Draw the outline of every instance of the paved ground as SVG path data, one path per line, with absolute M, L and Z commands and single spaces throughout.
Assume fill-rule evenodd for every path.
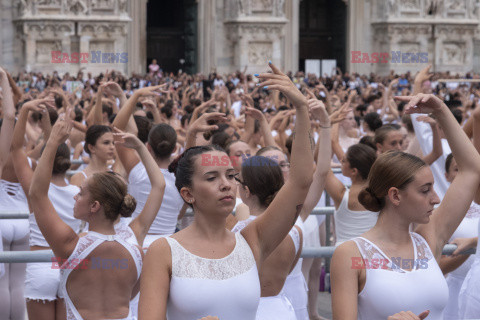
M 319 315 L 327 319 L 332 319 L 331 298 L 331 294 L 328 292 L 319 292 L 318 299 L 318 311 Z

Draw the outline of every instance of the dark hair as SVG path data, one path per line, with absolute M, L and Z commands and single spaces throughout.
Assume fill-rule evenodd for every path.
M 185 126 L 185 122 L 188 121 L 189 123 L 192 116 L 193 115 L 189 113 L 187 114 L 186 114 L 182 116 L 180 121 L 182 126 Z
M 151 147 L 153 151 L 156 158 L 163 159 L 168 159 L 171 155 L 175 148 L 177 140 L 177 134 L 175 130 L 171 126 L 167 124 L 158 124 L 153 126 L 148 135 L 148 143 Z
M 410 133 L 414 133 L 414 129 L 412 121 L 410 114 L 403 114 L 402 118 L 401 119 L 403 124 L 405 124 L 405 126 L 408 132 Z
M 137 115 L 133 115 L 138 131 L 137 135 L 139 139 L 139 140 L 145 143 L 148 141 L 148 136 L 150 131 L 152 127 L 152 122 L 146 117 Z
M 380 211 L 385 207 L 385 198 L 390 188 L 395 187 L 401 190 L 405 189 L 409 183 L 413 181 L 416 173 L 422 168 L 426 166 L 425 162 L 419 158 L 413 155 L 399 151 L 395 151 L 391 150 L 378 156 L 370 171 L 368 178 L 368 187 L 360 191 L 358 198 L 359 202 L 368 210 L 375 212 Z
M 261 205 L 265 207 L 268 207 L 275 197 L 278 191 L 280 190 L 284 183 L 284 178 L 280 166 L 274 160 L 261 156 L 252 156 L 252 157 L 245 159 L 242 164 L 242 169 L 241 169 L 243 181 L 243 186 L 247 186 L 252 194 L 257 196 Z
M 89 178 L 87 187 L 91 194 L 92 200 L 100 202 L 104 209 L 105 215 L 109 220 L 114 221 L 120 216 L 129 218 L 136 208 L 136 201 L 134 197 L 127 193 L 127 185 L 119 174 L 109 171 L 105 172 L 95 173 Z
M 454 160 L 453 156 L 453 153 L 449 153 L 447 157 L 445 163 L 445 171 L 447 174 L 450 170 L 450 168 L 453 158 Z
M 279 151 L 283 153 L 283 151 L 279 148 L 275 146 L 265 146 L 267 147 L 263 147 L 256 152 L 256 156 L 260 156 L 265 153 L 271 150 L 275 150 Z
M 103 125 L 93 125 L 88 128 L 85 136 L 85 140 L 84 149 L 86 153 L 90 154 L 90 151 L 88 147 L 90 145 L 95 146 L 98 139 L 106 133 L 111 132 L 113 131 L 110 127 Z
M 358 143 L 361 144 L 365 145 L 370 147 L 376 151 L 377 151 L 377 148 L 373 137 L 371 136 L 365 135 L 360 139 Z
M 70 150 L 66 144 L 64 143 L 63 143 L 58 146 L 55 156 L 52 170 L 52 174 L 56 175 L 60 174 L 64 174 L 69 169 L 71 165 L 70 156 Z M 44 145 L 41 152 L 42 154 L 45 148 L 45 146 Z
M 112 115 L 113 113 L 113 108 L 107 104 L 102 104 L 102 114 L 106 112 L 109 119 Z
M 81 122 L 83 119 L 83 113 L 81 109 L 82 108 L 77 107 L 76 106 L 74 110 L 75 116 L 75 117 L 74 121 Z
M 166 105 L 160 109 L 160 112 L 164 114 L 165 114 L 166 118 L 169 119 L 171 118 L 173 114 L 172 107 L 167 105 Z M 169 101 L 171 101 L 170 99 Z
M 383 144 L 384 141 L 389 133 L 393 131 L 397 131 L 400 130 L 401 127 L 399 125 L 395 124 L 387 124 L 382 126 L 375 131 L 375 143 Z
M 375 150 L 368 146 L 363 144 L 358 143 L 353 145 L 349 147 L 346 153 L 346 158 L 349 163 L 351 168 L 357 169 L 362 179 L 365 180 L 367 179 L 371 168 L 376 159 L 376 154 Z
M 463 120 L 463 116 L 462 111 L 458 108 L 452 108 L 451 111 L 458 123 L 461 125 Z
M 370 130 L 374 132 L 383 125 L 383 123 L 378 113 L 376 112 L 371 112 L 366 114 L 365 113 L 364 120 L 365 122 L 368 126 Z
M 229 143 L 231 138 L 229 134 L 224 131 L 221 131 L 217 132 L 212 135 L 211 144 L 220 146 L 222 149 L 226 149 L 227 144 Z
M 184 187 L 192 187 L 192 178 L 195 171 L 195 160 L 197 156 L 211 151 L 217 151 L 226 152 L 218 146 L 214 145 L 208 145 L 206 146 L 200 146 L 192 147 L 188 149 L 180 155 L 173 161 L 172 161 L 168 167 L 168 171 L 174 173 L 176 178 L 175 181 L 175 185 L 179 192 Z M 192 207 L 191 203 L 188 205 Z

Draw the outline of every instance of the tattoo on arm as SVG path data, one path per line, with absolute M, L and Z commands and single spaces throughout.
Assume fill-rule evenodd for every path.
M 292 226 L 293 224 L 294 226 L 300 213 L 303 207 L 303 204 L 300 204 L 296 206 L 296 212 L 293 222 Z

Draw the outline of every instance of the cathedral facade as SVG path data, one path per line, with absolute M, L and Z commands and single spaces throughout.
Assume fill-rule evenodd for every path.
M 245 69 L 250 73 L 258 72 L 270 60 L 285 70 L 297 71 L 304 69 L 304 59 L 335 59 L 342 69 L 367 74 L 371 72 L 385 74 L 393 70 L 397 72 L 416 71 L 430 63 L 435 71 L 447 71 L 462 73 L 480 70 L 480 0 L 235 0 L 174 0 L 183 21 L 178 33 L 167 39 L 163 37 L 164 32 L 173 28 L 157 28 L 148 26 L 164 21 L 155 21 L 155 10 L 162 10 L 166 5 L 164 0 L 0 0 L 0 64 L 13 72 L 21 70 L 51 72 L 55 70 L 62 74 L 66 72 L 75 73 L 84 68 L 93 73 L 98 73 L 107 69 L 115 69 L 127 74 L 145 73 L 151 60 L 160 54 L 170 54 L 179 66 L 188 72 L 208 73 L 214 71 L 222 73 Z M 168 53 L 168 44 L 178 40 L 179 48 Z

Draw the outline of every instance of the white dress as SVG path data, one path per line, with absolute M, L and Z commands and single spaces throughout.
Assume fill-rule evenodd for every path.
M 260 296 L 260 285 L 257 266 L 251 248 L 239 231 L 235 233 L 236 243 L 234 250 L 224 258 L 218 259 L 208 259 L 193 254 L 188 251 L 177 241 L 170 237 L 165 237 L 171 249 L 172 259 L 172 272 L 169 295 L 167 305 L 167 320 L 196 320 L 210 315 L 227 320 L 254 320 L 256 315 Z
M 255 320 L 297 320 L 293 306 L 283 290 L 278 294 L 277 296 L 261 297 Z M 300 236 L 297 229 L 295 227 L 288 233 L 294 243 L 296 255 L 300 247 Z M 239 221 L 232 230 L 232 232 L 238 232 L 245 228 L 248 224 L 257 218 L 257 216 L 251 216 L 245 220 Z
M 386 256 L 380 248 L 370 241 L 362 237 L 353 239 L 357 245 L 363 259 L 371 265 L 366 271 L 366 282 L 364 288 L 358 295 L 358 320 L 385 320 L 390 316 L 402 311 L 411 311 L 417 315 L 429 309 L 428 320 L 443 320 L 443 312 L 448 300 L 448 287 L 444 277 L 432 253 L 428 244 L 423 237 L 416 233 L 410 232 L 414 248 L 414 261 L 392 257 Z M 415 267 L 410 271 L 403 270 L 402 266 L 409 270 L 407 265 L 412 266 L 413 262 Z M 378 265 L 374 268 L 375 260 Z
M 459 319 L 480 319 L 480 240 L 477 244 L 475 259 L 467 275 L 466 276 L 461 289 L 458 300 L 459 314 Z M 480 221 L 478 224 L 478 235 L 480 235 Z
M 462 265 L 453 271 L 447 274 L 446 279 L 449 289 L 449 294 L 450 298 L 444 312 L 444 320 L 453 320 L 458 319 L 458 298 L 462 285 L 467 274 L 475 260 L 475 255 L 471 255 Z M 453 234 L 450 240 L 451 241 L 456 238 L 470 238 L 478 236 L 478 224 L 480 220 L 480 205 L 473 203 L 472 204 L 465 217 L 460 224 L 457 229 Z

